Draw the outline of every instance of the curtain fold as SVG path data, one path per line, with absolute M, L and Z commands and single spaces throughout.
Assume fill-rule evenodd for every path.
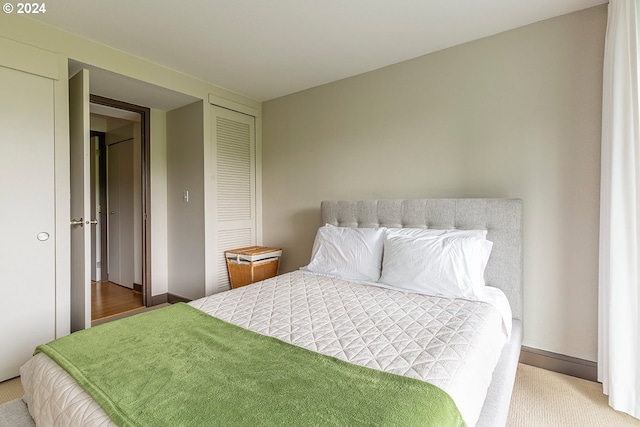
M 640 0 L 610 0 L 606 38 L 603 74 L 603 98 L 600 221 L 598 373 L 598 380 L 602 382 L 604 393 L 609 395 L 609 404 L 615 409 L 640 418 L 640 253 L 640 117 L 638 83 L 638 12 Z

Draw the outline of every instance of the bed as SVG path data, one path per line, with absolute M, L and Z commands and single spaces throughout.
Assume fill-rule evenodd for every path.
M 256 333 L 277 351 L 300 353 L 322 363 L 337 364 L 338 368 L 386 376 L 372 380 L 375 385 L 388 379 L 406 379 L 407 385 L 433 384 L 455 403 L 466 425 L 503 426 L 506 421 L 522 337 L 522 201 L 514 199 L 412 199 L 404 200 L 327 201 L 321 204 L 322 223 L 339 231 L 359 230 L 482 230 L 492 246 L 484 274 L 488 295 L 501 294 L 507 305 L 481 298 L 450 298 L 397 289 L 385 283 L 315 271 L 302 270 L 289 273 L 252 285 L 193 301 L 183 309 L 195 316 L 201 315 L 229 326 L 239 342 L 248 334 Z M 39 425 L 115 425 L 104 409 L 63 369 L 41 351 L 22 367 L 21 376 L 30 413 Z M 334 382 L 336 401 L 321 407 L 322 421 L 305 418 L 304 412 L 296 413 L 295 424 L 322 424 L 331 419 L 331 408 L 344 412 L 340 402 L 347 400 L 357 402 L 356 396 L 342 397 L 339 385 Z M 220 424 L 254 424 L 262 419 L 244 418 L 250 410 L 240 410 L 239 418 L 220 418 Z M 298 398 L 281 385 L 265 394 L 287 392 L 287 405 Z M 222 401 L 227 393 L 219 393 L 199 405 Z M 318 386 L 315 382 L 303 392 L 310 397 Z M 351 389 L 360 392 L 359 384 L 352 383 L 345 388 L 347 396 Z M 134 320 L 113 321 L 113 329 Z M 271 424 L 292 424 L 289 418 Z M 349 424 L 366 424 L 352 417 Z M 386 255 L 382 268 L 394 257 Z M 247 347 L 263 349 L 252 341 Z M 392 240 L 385 231 L 385 243 Z M 251 399 L 261 402 L 259 393 Z M 407 400 L 407 394 L 400 396 L 400 402 Z M 190 402 L 198 400 L 193 396 L 185 398 Z M 382 271 L 380 279 L 391 276 Z M 315 255 L 308 267 L 313 270 Z M 408 242 L 403 235 L 397 241 Z M 107 346 L 99 352 L 112 351 Z M 373 399 L 364 394 L 364 401 Z M 308 358 L 301 365 L 309 365 Z

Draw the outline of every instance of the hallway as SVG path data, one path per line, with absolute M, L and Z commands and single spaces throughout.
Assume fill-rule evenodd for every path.
M 107 281 L 92 282 L 91 305 L 91 318 L 92 322 L 100 320 L 126 312 L 143 308 L 142 293 L 133 290 Z

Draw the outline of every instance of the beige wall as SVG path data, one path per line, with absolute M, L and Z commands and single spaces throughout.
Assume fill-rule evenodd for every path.
M 168 293 L 193 300 L 205 296 L 205 252 L 204 181 L 203 111 L 204 105 L 202 101 L 197 102 L 168 112 L 166 116 L 167 140 L 167 195 L 168 253 Z M 188 202 L 183 200 L 184 191 L 189 191 Z
M 307 263 L 316 228 L 320 225 L 319 206 L 322 199 L 458 197 L 511 197 L 524 199 L 525 300 L 525 345 L 595 361 L 597 342 L 597 261 L 601 101 L 603 50 L 607 8 L 603 5 L 521 28 L 264 103 L 263 108 L 263 186 L 264 244 L 283 247 L 283 272 Z
M 152 296 L 168 293 L 168 269 L 167 202 L 167 159 L 166 126 L 166 112 L 158 109 L 151 109 L 150 132 L 152 143 L 150 147 L 150 168 L 151 174 L 150 178 L 151 196 L 151 239 L 151 264 Z

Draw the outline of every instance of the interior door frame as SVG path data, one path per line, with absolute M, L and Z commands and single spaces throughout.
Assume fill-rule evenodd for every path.
M 141 141 L 142 148 L 141 159 L 141 181 L 142 203 L 142 255 L 143 260 L 142 267 L 142 275 L 143 299 L 144 305 L 148 307 L 153 305 L 151 285 L 151 230 L 150 167 L 150 109 L 148 108 L 92 94 L 89 101 L 93 103 L 138 113 L 141 115 L 141 130 L 142 134 Z

